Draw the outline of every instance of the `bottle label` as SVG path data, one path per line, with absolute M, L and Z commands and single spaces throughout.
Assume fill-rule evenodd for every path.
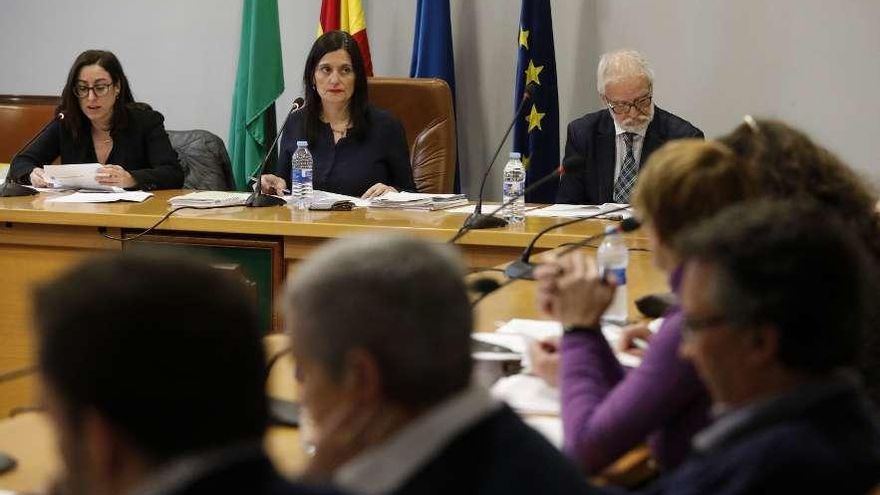
M 292 182 L 299 183 L 311 182 L 312 178 L 312 169 L 302 169 L 294 167 L 292 171 Z
M 622 267 L 616 268 L 606 267 L 603 271 L 603 279 L 609 280 L 613 279 L 615 281 L 617 286 L 623 286 L 627 284 L 626 267 Z
M 506 181 L 503 186 L 503 195 L 506 197 L 512 197 L 517 195 L 521 193 L 522 187 L 522 183 L 518 182 L 510 181 Z

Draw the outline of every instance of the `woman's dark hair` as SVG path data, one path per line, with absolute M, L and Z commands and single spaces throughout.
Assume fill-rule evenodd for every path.
M 57 111 L 65 113 L 62 123 L 76 140 L 80 133 L 88 129 L 89 121 L 80 108 L 80 102 L 74 91 L 81 68 L 92 65 L 98 65 L 108 72 L 111 77 L 113 84 L 119 87 L 119 95 L 114 105 L 111 121 L 111 135 L 126 126 L 128 118 L 128 105 L 135 102 L 127 78 L 117 57 L 112 52 L 101 50 L 88 50 L 81 53 L 76 59 L 70 69 L 65 86 L 62 91 L 61 103 Z
M 346 51 L 351 59 L 355 78 L 355 85 L 348 109 L 352 127 L 348 135 L 360 140 L 369 132 L 367 116 L 368 95 L 366 69 L 356 40 L 348 33 L 341 31 L 330 31 L 319 37 L 313 45 L 307 59 L 303 75 L 303 83 L 305 98 L 305 107 L 303 111 L 305 115 L 304 127 L 307 139 L 312 147 L 316 143 L 321 127 L 322 102 L 315 85 L 315 71 L 319 62 L 326 54 L 342 49 Z

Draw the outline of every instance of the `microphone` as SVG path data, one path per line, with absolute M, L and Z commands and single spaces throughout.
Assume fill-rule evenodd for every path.
M 490 215 L 482 215 L 482 205 L 484 188 L 493 166 L 516 121 L 521 115 L 527 103 L 533 97 L 538 85 L 531 81 L 524 90 L 521 100 L 509 125 L 492 157 L 486 170 L 482 178 L 477 202 L 474 212 L 467 219 L 465 223 L 467 230 L 501 227 L 508 224 L 504 219 Z
M 16 153 L 10 161 L 5 182 L 0 187 L 0 197 L 11 197 L 33 195 L 38 194 L 34 189 L 20 185 L 13 180 L 12 174 L 12 165 L 19 156 L 40 136 L 48 129 L 48 127 L 57 121 L 63 120 L 65 116 L 64 112 L 59 111 L 54 115 L 52 119 L 48 122 L 23 146 Z
M 529 244 L 523 251 L 519 259 L 508 265 L 505 269 L 505 273 L 509 278 L 529 279 L 533 279 L 532 272 L 535 265 L 529 262 L 530 257 L 537 241 L 545 234 L 550 231 L 585 220 L 592 219 L 611 213 L 624 210 L 629 206 L 620 206 L 615 208 L 582 217 L 577 218 L 549 226 L 537 233 Z M 621 230 L 627 232 L 630 230 Z
M 579 155 L 572 155 L 564 160 L 562 164 L 551 173 L 536 181 L 519 193 L 503 203 L 487 215 L 478 215 L 479 218 L 475 218 L 476 212 L 468 218 L 462 226 L 453 237 L 448 240 L 447 243 L 453 244 L 464 235 L 471 230 L 504 226 L 508 223 L 496 215 L 521 197 L 542 186 L 546 183 L 578 168 L 583 166 L 583 157 Z M 500 225 L 491 225 L 497 220 L 504 222 Z
M 253 192 L 247 199 L 245 204 L 249 207 L 258 207 L 279 206 L 287 204 L 285 200 L 275 196 L 263 194 L 261 190 L 261 176 L 265 173 L 264 169 L 270 156 L 274 150 L 290 117 L 295 113 L 304 108 L 304 99 L 298 96 L 294 101 L 291 109 L 286 116 L 269 149 L 260 164 L 250 175 L 249 180 L 254 181 Z

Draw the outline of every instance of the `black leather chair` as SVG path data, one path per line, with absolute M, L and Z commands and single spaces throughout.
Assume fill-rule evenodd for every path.
M 204 130 L 196 130 L 180 131 L 168 130 L 168 134 L 173 147 L 177 152 L 185 175 L 184 188 L 199 190 L 218 190 L 222 191 L 235 190 L 235 185 L 230 160 L 223 140 L 214 134 Z

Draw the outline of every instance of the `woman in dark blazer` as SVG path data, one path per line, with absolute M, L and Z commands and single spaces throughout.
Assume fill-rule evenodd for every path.
M 406 138 L 400 122 L 388 112 L 368 104 L 366 72 L 357 43 L 347 32 L 331 31 L 316 39 L 307 59 L 303 77 L 305 96 L 305 108 L 290 117 L 282 132 L 279 161 L 275 174 L 262 175 L 261 182 L 264 192 L 278 194 L 287 186 L 291 168 L 291 157 L 296 148 L 296 141 L 307 140 L 314 161 L 313 184 L 315 189 L 367 198 L 379 196 L 390 191 L 415 190 Z
M 29 183 L 38 187 L 49 186 L 43 167 L 60 156 L 62 163 L 99 163 L 103 165 L 96 173 L 96 180 L 103 185 L 145 190 L 181 188 L 184 178 L 177 154 L 172 147 L 163 125 L 164 117 L 144 103 L 135 103 L 128 81 L 117 58 L 110 51 L 88 50 L 79 55 L 70 70 L 58 110 L 63 116 L 51 124 L 30 146 L 17 156 L 11 165 L 10 174 L 18 183 Z

